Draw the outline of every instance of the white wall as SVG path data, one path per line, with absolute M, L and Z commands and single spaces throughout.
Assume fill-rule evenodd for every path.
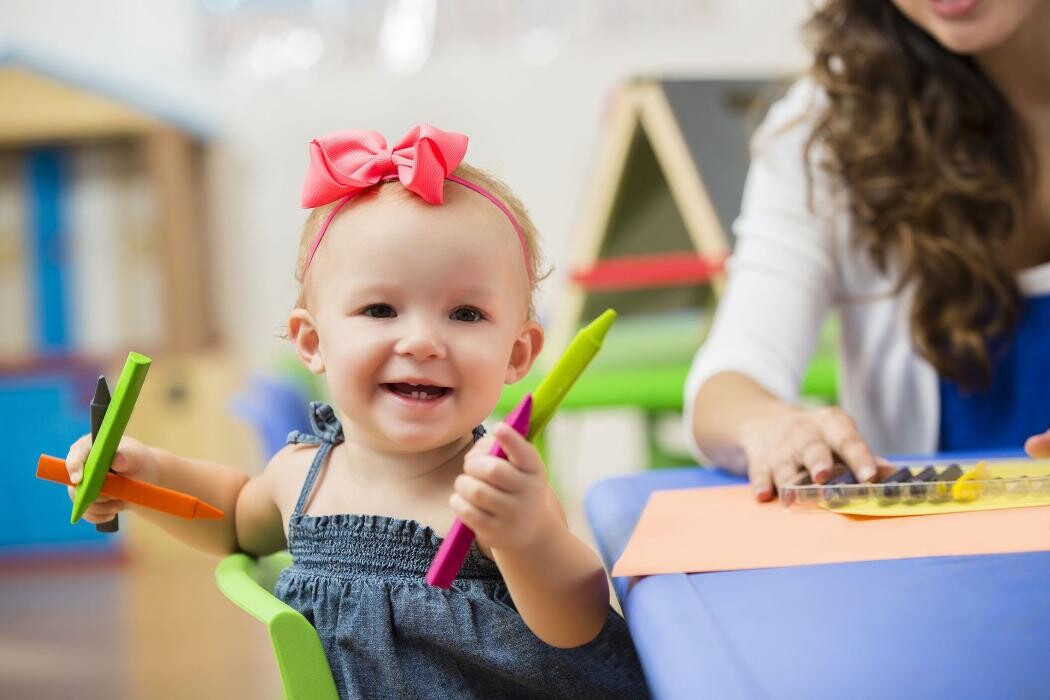
M 421 72 L 408 78 L 380 74 L 370 62 L 347 69 L 322 69 L 308 79 L 272 83 L 247 82 L 210 69 L 203 36 L 203 18 L 196 3 L 173 0 L 113 0 L 86 3 L 75 0 L 0 0 L 0 39 L 121 88 L 143 100 L 205 117 L 216 135 L 211 182 L 214 230 L 213 269 L 220 286 L 216 301 L 228 341 L 254 368 L 270 368 L 276 357 L 289 352 L 285 342 L 277 338 L 295 295 L 293 272 L 297 238 L 304 215 L 297 205 L 309 138 L 333 130 L 353 127 L 378 129 L 394 141 L 414 123 L 425 121 L 470 135 L 469 161 L 498 173 L 518 192 L 535 218 L 556 271 L 547 283 L 540 311 L 545 320 L 552 318 L 567 269 L 572 236 L 589 183 L 610 94 L 630 76 L 784 76 L 803 69 L 807 59 L 798 32 L 811 0 L 707 0 L 696 24 L 657 36 L 650 33 L 633 41 L 592 39 L 572 43 L 553 64 L 538 69 L 523 65 L 512 46 L 491 42 L 436 47 L 434 56 Z M 632 471 L 642 463 L 644 446 L 640 425 L 621 412 L 552 427 L 555 463 L 572 464 L 573 474 L 558 478 L 575 503 L 585 486 L 599 476 Z M 582 469 L 580 455 L 588 454 L 589 470 Z
M 511 48 L 482 42 L 459 48 L 438 45 L 429 64 L 418 74 L 404 78 L 381 74 L 371 64 L 345 70 L 320 70 L 308 80 L 272 83 L 235 81 L 231 72 L 211 73 L 204 49 L 203 20 L 197 3 L 177 0 L 110 0 L 103 2 L 3 0 L 0 40 L 104 81 L 144 101 L 201 116 L 214 127 L 215 274 L 222 286 L 218 302 L 229 340 L 255 364 L 265 365 L 283 344 L 273 339 L 294 296 L 293 269 L 296 239 L 303 216 L 297 204 L 308 138 L 332 130 L 351 127 L 376 128 L 395 140 L 411 125 L 424 120 L 471 136 L 468 160 L 498 173 L 514 187 L 536 218 L 557 273 L 548 281 L 541 312 L 549 319 L 568 266 L 570 239 L 588 183 L 610 93 L 623 80 L 633 75 L 720 76 L 784 75 L 803 68 L 807 59 L 797 30 L 809 7 L 808 0 L 707 0 L 696 24 L 662 36 L 647 35 L 633 42 L 590 40 L 569 46 L 553 64 L 540 68 L 524 66 Z

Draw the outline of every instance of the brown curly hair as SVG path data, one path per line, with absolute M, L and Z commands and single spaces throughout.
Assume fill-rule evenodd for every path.
M 1033 186 L 1034 157 L 1030 139 L 1005 98 L 971 58 L 949 52 L 887 0 L 827 0 L 805 26 L 814 50 L 813 77 L 829 99 L 806 145 L 807 159 L 818 143 L 824 156 L 819 164 L 845 185 L 856 230 L 856 245 L 867 250 L 884 273 L 891 255 L 901 264 L 898 291 L 914 281 L 915 292 L 910 314 L 911 333 L 917 349 L 943 376 L 971 389 L 987 385 L 991 376 L 990 342 L 1009 333 L 1017 323 L 1021 297 L 1013 272 L 1003 263 L 1002 250 L 1023 221 L 1022 204 Z

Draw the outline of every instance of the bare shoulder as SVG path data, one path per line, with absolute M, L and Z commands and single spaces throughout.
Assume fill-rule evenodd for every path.
M 273 456 L 267 465 L 261 478 L 267 481 L 272 491 L 275 502 L 283 512 L 290 512 L 297 500 L 306 475 L 319 447 L 317 444 L 298 443 L 286 445 Z

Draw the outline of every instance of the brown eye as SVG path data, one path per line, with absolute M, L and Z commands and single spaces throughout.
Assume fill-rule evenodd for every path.
M 362 312 L 365 316 L 373 318 L 392 318 L 396 316 L 394 309 L 389 304 L 373 304 L 366 307 Z
M 452 320 L 470 323 L 476 323 L 480 321 L 484 318 L 480 311 L 475 308 L 466 306 L 457 308 L 451 313 L 450 317 Z

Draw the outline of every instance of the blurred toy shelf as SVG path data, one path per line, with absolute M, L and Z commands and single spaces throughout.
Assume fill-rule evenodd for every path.
M 731 224 L 737 216 L 749 161 L 750 130 L 762 117 L 756 106 L 775 83 L 762 80 L 649 80 L 636 80 L 618 89 L 600 148 L 591 193 L 583 209 L 568 291 L 558 306 L 548 346 L 530 376 L 505 390 L 497 411 L 507 413 L 526 391 L 532 390 L 578 329 L 610 307 L 620 314 L 595 361 L 564 399 L 562 410 L 626 407 L 636 408 L 645 416 L 651 467 L 684 462 L 688 457 L 668 453 L 657 443 L 655 427 L 659 415 L 682 411 L 684 383 L 693 357 L 703 341 L 724 285 L 724 264 L 732 247 Z M 836 326 L 832 320 L 804 382 L 803 394 L 821 402 L 834 402 L 836 395 L 835 364 L 831 349 Z
M 0 478 L 12 505 L 0 518 L 0 553 L 39 544 L 41 551 L 57 551 L 55 544 L 103 540 L 89 524 L 68 525 L 69 501 L 64 492 L 33 478 L 39 452 L 64 455 L 71 441 L 88 430 L 88 405 L 95 378 L 103 371 L 113 371 L 130 349 L 148 353 L 199 351 L 214 342 L 213 322 L 208 297 L 202 191 L 205 134 L 187 120 L 155 109 L 101 81 L 29 54 L 0 51 L 0 212 L 0 312 L 6 327 L 0 338 L 0 419 L 8 428 Z

